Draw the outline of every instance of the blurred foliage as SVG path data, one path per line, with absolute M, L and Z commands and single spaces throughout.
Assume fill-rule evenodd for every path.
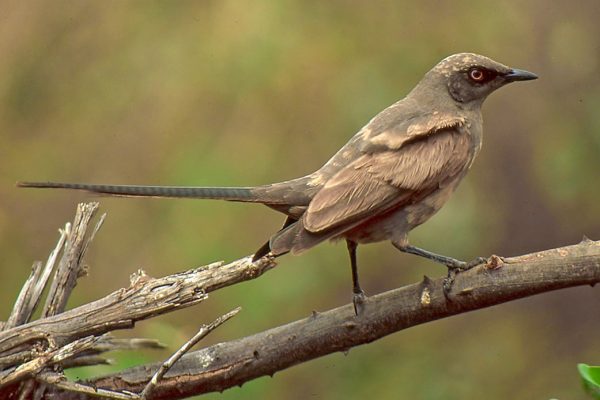
M 252 185 L 293 178 L 316 169 L 377 112 L 403 96 L 433 64 L 453 52 L 474 51 L 539 74 L 540 80 L 508 87 L 491 96 L 484 108 L 486 137 L 482 153 L 455 196 L 439 214 L 412 234 L 412 242 L 432 250 L 464 259 L 493 253 L 511 255 L 578 242 L 583 234 L 600 239 L 600 4 L 597 0 L 565 1 L 419 1 L 175 1 L 0 1 L 0 15 L 0 280 L 2 316 L 7 314 L 33 260 L 45 258 L 57 238 L 56 229 L 72 217 L 76 203 L 89 197 L 78 193 L 15 189 L 16 180 L 53 180 L 143 184 Z M 600 294 L 597 289 L 575 288 L 440 321 L 402 332 L 366 346 L 310 362 L 208 398 L 336 398 L 427 399 L 584 398 L 573 368 L 579 359 L 600 360 L 597 340 Z M 230 260 L 253 252 L 283 220 L 268 208 L 234 203 L 102 198 L 102 208 L 110 215 L 88 256 L 91 271 L 75 291 L 70 306 L 93 300 L 128 283 L 128 275 L 141 266 L 155 277 L 220 259 Z M 222 290 L 200 306 L 138 324 L 128 335 L 155 337 L 175 349 L 203 324 L 241 304 L 244 312 L 206 339 L 206 344 L 240 337 L 350 301 L 350 275 L 344 246 L 324 244 L 300 257 L 283 256 L 278 268 L 255 281 Z M 401 254 L 384 242 L 359 248 L 362 282 L 369 294 L 445 273 L 439 266 Z M 168 351 L 114 354 L 117 366 L 77 370 L 73 375 L 82 377 L 168 356 Z
M 585 388 L 591 396 L 595 399 L 600 399 L 600 366 L 590 366 L 586 364 L 580 363 L 577 367 Z

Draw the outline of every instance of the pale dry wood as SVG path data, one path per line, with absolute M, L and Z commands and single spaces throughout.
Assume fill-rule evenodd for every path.
M 140 338 L 114 338 L 108 334 L 105 334 L 90 348 L 82 352 L 74 358 L 60 363 L 60 366 L 64 369 L 75 367 L 96 365 L 103 364 L 113 364 L 112 360 L 104 358 L 99 354 L 112 351 L 127 350 L 150 349 L 162 349 L 167 346 L 154 339 Z
M 170 357 L 164 362 L 160 366 L 154 374 L 139 396 L 143 399 L 148 399 L 152 391 L 158 384 L 161 379 L 176 362 L 196 344 L 214 330 L 234 316 L 242 309 L 239 307 L 218 318 L 210 324 L 203 325 L 195 335 L 183 345 Z
M 147 349 L 161 349 L 166 346 L 155 339 L 139 338 L 135 338 L 117 339 L 107 335 L 103 335 L 94 345 L 76 358 L 61 364 L 64 368 L 77 365 L 94 365 L 91 363 L 92 357 L 105 352 L 121 350 L 130 350 L 146 348 Z M 44 346 L 31 346 L 26 350 L 17 352 L 6 356 L 0 357 L 0 371 L 12 366 L 17 365 L 33 358 L 37 352 L 43 351 Z M 106 364 L 108 361 L 101 357 L 96 358 L 100 364 Z M 79 361 L 79 357 L 87 359 Z
M 97 388 L 82 384 L 68 381 L 63 374 L 48 372 L 43 372 L 36 377 L 36 380 L 56 388 L 57 389 L 69 392 L 72 395 L 86 396 L 92 398 L 97 398 L 121 400 L 136 400 L 140 399 L 140 396 L 134 393 L 122 392 L 118 392 L 105 389 Z M 60 400 L 60 396 L 58 396 L 57 399 Z
M 114 359 L 106 358 L 101 356 L 93 355 L 80 355 L 73 359 L 67 360 L 60 363 L 60 367 L 64 370 L 71 368 L 82 367 L 86 366 L 109 365 L 114 365 Z
M 507 259 L 492 257 L 487 264 L 458 275 L 448 299 L 443 294 L 442 279 L 425 281 L 368 298 L 361 316 L 355 317 L 351 304 L 322 313 L 314 313 L 308 318 L 234 341 L 213 346 L 183 355 L 157 383 L 152 385 L 151 399 L 179 398 L 212 391 L 220 391 L 263 375 L 269 375 L 296 364 L 337 351 L 346 351 L 355 346 L 370 342 L 393 332 L 426 322 L 547 291 L 584 284 L 592 285 L 600 281 L 600 242 L 585 240 L 581 244 Z M 166 371 L 165 363 L 145 365 L 82 383 L 68 382 L 62 373 L 47 370 L 48 365 L 75 363 L 79 355 L 83 361 L 112 348 L 135 346 L 134 342 L 119 344 L 102 335 L 109 331 L 133 326 L 135 321 L 196 304 L 204 299 L 208 292 L 258 276 L 276 265 L 269 257 L 252 264 L 250 256 L 228 264 L 216 263 L 167 277 L 154 279 L 147 276 L 141 271 L 133 275 L 129 286 L 89 304 L 0 332 L 0 378 L 13 383 L 24 377 L 35 376 L 36 381 L 52 387 L 34 387 L 31 380 L 21 382 L 25 390 L 20 393 L 23 398 L 35 397 L 68 399 L 92 398 L 102 392 L 108 398 L 137 399 L 159 367 Z M 73 350 L 85 336 L 93 337 L 94 343 L 83 349 Z M 30 362 L 29 369 L 20 370 L 20 377 L 15 378 L 19 360 Z M 78 244 L 79 264 L 90 240 Z M 79 266 L 77 275 L 70 272 L 68 281 L 80 275 L 82 270 Z M 54 357 L 60 350 L 69 357 Z M 39 357 L 45 357 L 45 362 L 39 363 Z M 68 296 L 69 289 L 59 296 Z
M 246 280 L 255 278 L 276 265 L 272 259 L 265 258 L 255 263 L 251 262 L 251 256 L 226 264 L 218 262 L 195 269 L 161 278 L 150 278 L 141 271 L 134 276 L 129 287 L 117 290 L 103 298 L 54 316 L 34 321 L 0 333 L 0 354 L 10 353 L 10 350 L 32 342 L 52 340 L 59 346 L 81 337 L 92 335 L 99 335 L 118 329 L 131 328 L 135 322 L 168 312 L 194 305 L 204 300 L 209 292 Z
M 62 277 L 69 279 L 76 279 L 79 275 L 81 261 L 84 253 L 79 249 L 88 245 L 93 235 L 87 235 L 87 227 L 98 207 L 98 203 L 78 204 L 74 222 L 77 229 L 72 229 L 72 223 L 67 223 L 64 229 L 59 230 L 60 236 L 57 244 L 50 254 L 44 266 L 40 262 L 36 262 L 30 276 L 23 287 L 16 301 L 10 317 L 5 326 L 5 331 L 28 322 L 39 302 L 61 252 L 62 256 L 46 300 L 46 305 L 42 311 L 42 317 L 61 310 L 55 306 L 66 300 L 70 291 L 69 286 L 62 287 L 55 282 Z M 0 364 L 2 368 L 30 361 L 32 353 L 53 350 L 51 337 L 45 345 L 40 343 L 25 343 L 21 345 L 0 353 Z
M 218 318 L 210 324 L 202 326 L 199 332 L 190 339 L 167 360 L 161 365 L 143 390 L 141 394 L 132 393 L 125 390 L 119 391 L 114 391 L 107 389 L 98 389 L 97 387 L 68 381 L 64 374 L 46 371 L 42 372 L 41 368 L 33 375 L 38 382 L 63 390 L 73 393 L 85 394 L 94 397 L 98 397 L 114 399 L 128 399 L 132 400 L 141 399 L 147 399 L 153 389 L 158 383 L 164 374 L 192 347 L 211 332 L 238 313 L 241 309 L 238 308 Z M 122 345 L 147 346 L 151 342 L 142 340 L 134 341 L 124 341 L 118 340 L 115 344 Z M 98 342 L 103 338 L 94 338 L 95 342 L 92 346 L 88 346 L 88 352 L 93 346 L 97 347 Z M 47 389 L 44 386 L 44 390 L 40 392 L 43 397 Z M 112 346 L 105 346 L 105 349 L 112 349 Z M 82 353 L 87 350 L 83 350 L 78 353 Z
M 10 328 L 20 325 L 29 321 L 38 304 L 44 289 L 53 270 L 58 256 L 63 248 L 67 237 L 70 233 L 71 224 L 67 223 L 64 229 L 59 230 L 60 236 L 57 244 L 50 254 L 46 263 L 43 267 L 41 261 L 36 261 L 32 268 L 32 273 L 24 285 L 16 301 L 11 314 L 7 322 L 1 330 Z
M 443 293 L 443 279 L 427 280 L 367 298 L 362 315 L 356 318 L 351 304 L 321 313 L 315 313 L 305 319 L 236 340 L 216 345 L 184 355 L 164 377 L 153 391 L 152 399 L 174 399 L 227 389 L 261 376 L 270 375 L 296 364 L 339 351 L 345 352 L 353 347 L 371 342 L 389 334 L 417 325 L 458 314 L 549 291 L 581 285 L 593 285 L 600 282 L 600 242 L 586 240 L 579 244 L 522 256 L 503 259 L 493 256 L 486 265 L 458 274 L 448 298 Z M 151 364 L 133 368 L 111 375 L 90 380 L 88 383 L 113 390 L 141 391 L 160 364 Z M 66 393 L 64 399 L 76 398 Z
M 79 354 L 76 358 L 70 359 L 60 363 L 60 366 L 65 369 L 74 367 L 104 364 L 111 364 L 112 360 L 104 358 L 100 354 L 111 351 L 145 349 L 162 349 L 167 346 L 154 339 L 140 338 L 130 338 L 118 339 L 106 334 L 101 336 L 97 342 L 89 349 Z
M 15 352 L 15 353 L 1 357 L 0 360 L 0 372 L 8 367 L 14 366 L 31 359 L 34 357 L 37 350 L 34 346 L 32 346 L 25 350 Z
M 99 203 L 94 202 L 90 203 L 78 203 L 76 215 L 67 238 L 62 256 L 60 260 L 51 285 L 49 291 L 46 303 L 42 312 L 42 318 L 56 315 L 64 311 L 69 295 L 75 286 L 77 278 L 84 273 L 81 261 L 85 254 L 89 242 L 93 239 L 94 233 L 88 236 L 87 231 L 89 223 L 99 207 Z M 97 224 L 96 231 L 99 227 Z M 98 223 L 102 223 L 103 219 Z
M 51 348 L 41 353 L 31 360 L 11 369 L 0 372 L 0 388 L 13 384 L 24 379 L 33 377 L 47 367 L 51 365 L 56 364 L 68 359 L 72 358 L 78 354 L 85 351 L 93 346 L 98 339 L 97 337 L 89 336 L 74 341 L 59 348 Z
M 31 273 L 22 288 L 14 304 L 13 309 L 8 319 L 0 330 L 8 329 L 22 324 L 28 321 L 33 310 L 29 305 L 35 303 L 34 296 L 34 289 L 42 274 L 43 266 L 42 262 L 36 260 L 33 264 Z
M 115 338 L 107 334 L 102 336 L 100 340 L 95 344 L 91 351 L 95 353 L 99 353 L 118 350 L 149 349 L 162 349 L 167 347 L 156 339 L 140 338 Z
M 19 398 L 44 397 L 48 379 L 37 379 L 38 385 L 24 379 L 51 375 L 53 381 L 61 383 L 57 386 L 87 391 L 82 385 L 70 384 L 59 371 L 45 370 L 52 365 L 66 367 L 76 365 L 85 365 L 108 362 L 97 354 L 116 349 L 153 348 L 163 347 L 157 341 L 146 339 L 115 339 L 104 334 L 113 330 L 132 326 L 136 321 L 195 304 L 205 299 L 210 291 L 245 280 L 255 278 L 276 265 L 271 258 L 253 264 L 249 257 L 227 264 L 215 263 L 182 273 L 158 279 L 149 278 L 142 270 L 132 275 L 129 287 L 115 292 L 97 301 L 63 313 L 67 300 L 79 277 L 86 272 L 81 261 L 91 241 L 103 222 L 105 215 L 101 217 L 92 232 L 88 233 L 90 222 L 98 207 L 97 203 L 79 204 L 73 224 L 67 224 L 56 247 L 45 265 L 37 263 L 17 300 L 11 317 L 3 326 L 5 330 L 0 340 L 0 397 L 10 394 Z M 55 272 L 42 315 L 39 320 L 23 324 L 29 320 L 53 269 L 62 248 L 62 257 Z M 113 393 L 116 398 L 136 398 L 136 395 Z M 64 356 L 66 349 L 72 350 L 68 357 Z
M 91 235 L 87 235 L 87 226 L 98 207 L 98 203 L 78 204 L 74 222 L 76 230 L 71 230 L 72 224 L 68 222 L 60 233 L 59 241 L 43 266 L 41 262 L 36 262 L 29 278 L 21 290 L 8 321 L 3 328 L 8 329 L 24 324 L 29 321 L 41 299 L 43 292 L 54 269 L 58 257 L 62 252 L 62 257 L 56 270 L 46 300 L 45 306 L 41 313 L 42 318 L 62 311 L 78 277 L 82 275 L 81 261 L 95 231 Z M 36 385 L 33 380 L 23 381 L 23 379 L 38 375 L 46 368 L 52 365 L 57 366 L 62 363 L 69 362 L 80 353 L 89 348 L 98 339 L 93 337 L 80 339 L 67 343 L 61 348 L 50 338 L 44 343 L 24 344 L 10 350 L 8 354 L 0 358 L 2 369 L 0 373 L 0 387 L 10 386 L 17 389 L 0 392 L 0 396 L 18 394 L 20 398 L 41 398 L 46 388 L 42 385 Z M 103 219 L 96 226 L 97 231 Z M 72 352 L 66 357 L 68 351 Z

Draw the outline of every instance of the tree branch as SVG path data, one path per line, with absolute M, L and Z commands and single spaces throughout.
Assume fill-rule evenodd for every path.
M 66 231 L 68 232 L 64 250 L 49 291 L 46 303 L 42 312 L 42 317 L 49 317 L 63 312 L 69 296 L 76 284 L 77 278 L 86 273 L 81 262 L 84 256 L 89 244 L 93 239 L 96 232 L 102 224 L 105 216 L 101 217 L 94 231 L 88 237 L 87 233 L 88 225 L 99 207 L 99 203 L 94 202 L 90 203 L 79 203 L 75 219 L 72 226 L 67 225 Z
M 98 203 L 83 203 L 78 205 L 77 212 L 73 224 L 66 224 L 58 243 L 44 267 L 41 262 L 36 262 L 13 307 L 13 311 L 6 323 L 2 323 L 0 335 L 0 397 L 42 398 L 49 384 L 56 388 L 105 396 L 139 398 L 138 394 L 128 394 L 125 390 L 118 393 L 108 390 L 100 394 L 93 388 L 71 383 L 66 380 L 61 368 L 108 362 L 98 354 L 114 349 L 148 347 L 161 347 L 156 341 L 145 339 L 113 339 L 106 334 L 113 330 L 133 327 L 136 321 L 152 317 L 196 304 L 207 298 L 209 292 L 246 280 L 255 278 L 276 265 L 272 258 L 265 258 L 253 264 L 249 257 L 227 264 L 215 263 L 192 270 L 158 279 L 150 278 L 141 270 L 132 275 L 129 287 L 117 291 L 99 300 L 64 312 L 67 300 L 79 277 L 86 273 L 82 260 L 95 234 L 101 226 L 105 216 L 101 217 L 93 229 L 90 223 L 98 207 Z M 29 321 L 60 255 L 62 255 L 52 279 L 45 306 L 39 320 Z
M 159 368 L 169 371 L 151 386 L 150 399 L 180 398 L 203 393 L 222 390 L 321 356 L 371 342 L 391 333 L 430 321 L 548 291 L 579 285 L 594 284 L 600 281 L 600 242 L 585 240 L 576 245 L 505 259 L 493 256 L 483 265 L 457 275 L 451 292 L 445 297 L 442 279 L 431 279 L 367 298 L 360 316 L 356 317 L 351 304 L 321 313 L 314 312 L 310 317 L 250 336 L 183 355 L 177 362 L 145 365 L 81 383 L 68 382 L 59 367 L 105 361 L 98 355 L 109 349 L 137 346 L 156 346 L 157 342 L 137 339 L 122 341 L 105 336 L 112 330 L 132 327 L 136 321 L 196 304 L 205 299 L 208 292 L 259 276 L 276 265 L 273 259 L 265 258 L 255 263 L 248 257 L 227 264 L 215 263 L 162 278 L 150 278 L 142 271 L 133 274 L 129 287 L 118 290 L 101 299 L 65 312 L 64 304 L 82 271 L 81 259 L 93 236 L 85 234 L 88 222 L 98 205 L 78 208 L 78 215 L 86 215 L 84 223 L 74 221 L 72 230 L 67 226 L 47 264 L 36 263 L 0 336 L 0 394 L 23 398 L 89 398 L 96 396 L 136 399 Z M 39 320 L 29 321 L 62 247 L 63 258 L 54 276 L 47 306 Z M 177 358 L 191 347 L 192 339 L 176 354 Z
M 389 334 L 423 323 L 541 293 L 581 285 L 593 285 L 600 281 L 600 241 L 585 240 L 576 245 L 505 259 L 492 256 L 486 265 L 458 274 L 448 298 L 443 295 L 443 279 L 425 279 L 421 282 L 367 298 L 363 313 L 356 318 L 351 304 L 321 313 L 314 312 L 310 317 L 247 337 L 213 346 L 187 354 L 163 377 L 159 385 L 154 389 L 152 399 L 172 399 L 227 389 L 264 375 L 270 375 L 296 364 L 335 352 L 346 351 L 352 347 L 371 342 Z M 113 390 L 124 390 L 140 393 L 161 363 L 132 368 L 112 375 L 90 380 L 89 384 Z
M 214 263 L 195 269 L 161 278 L 149 278 L 142 270 L 132 276 L 131 283 L 128 288 L 118 290 L 101 299 L 47 318 L 37 320 L 0 332 L 0 364 L 6 364 L 3 354 L 11 354 L 11 350 L 34 341 L 51 339 L 56 346 L 61 346 L 82 337 L 101 334 L 118 329 L 131 328 L 137 321 L 196 304 L 204 300 L 211 291 L 249 279 L 255 278 L 276 265 L 274 260 L 266 258 L 252 264 L 250 256 L 225 265 L 221 262 Z
M 230 312 L 218 318 L 218 319 L 207 325 L 203 325 L 197 333 L 181 347 L 159 367 L 140 394 L 141 399 L 147 399 L 152 391 L 158 384 L 158 383 L 162 378 L 184 354 L 188 352 L 191 348 L 207 335 L 234 316 L 242 309 L 239 307 Z
M 56 260 L 65 243 L 67 236 L 70 232 L 71 223 L 67 223 L 64 229 L 59 230 L 60 237 L 56 247 L 51 253 L 45 265 L 38 261 L 34 262 L 30 276 L 24 285 L 16 301 L 11 314 L 7 322 L 0 330 L 8 329 L 20 325 L 29 321 L 34 311 L 38 304 L 51 273 L 53 271 Z

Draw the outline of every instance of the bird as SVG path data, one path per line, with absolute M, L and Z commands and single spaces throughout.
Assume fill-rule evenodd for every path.
M 302 177 L 281 182 L 253 187 L 209 187 L 116 185 L 46 182 L 17 182 L 19 187 L 73 189 L 114 196 L 213 199 L 263 204 L 286 215 L 285 222 L 253 256 L 253 262 L 267 255 L 275 257 L 288 253 L 299 254 L 327 240 L 346 240 L 350 261 L 354 310 L 357 316 L 367 297 L 359 282 L 356 252 L 359 244 L 388 241 L 400 251 L 423 257 L 446 266 L 449 272 L 465 270 L 486 261 L 481 256 L 467 263 L 408 244 L 408 232 L 425 222 L 443 206 L 471 167 L 482 146 L 482 104 L 489 94 L 511 82 L 537 79 L 537 75 L 528 71 L 509 67 L 484 56 L 472 53 L 458 53 L 445 58 L 431 68 L 406 96 L 377 114 L 318 170 Z

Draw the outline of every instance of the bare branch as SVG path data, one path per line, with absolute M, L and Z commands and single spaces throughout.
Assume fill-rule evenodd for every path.
M 265 258 L 255 263 L 251 262 L 251 257 L 247 257 L 228 264 L 214 263 L 189 271 L 160 278 L 151 278 L 142 273 L 135 274 L 128 288 L 118 290 L 101 299 L 48 318 L 38 320 L 0 332 L 0 364 L 7 364 L 2 356 L 23 345 L 36 341 L 46 341 L 49 337 L 59 346 L 81 337 L 92 335 L 100 335 L 117 329 L 130 328 L 137 321 L 175 310 L 191 306 L 200 302 L 206 298 L 208 292 L 246 280 L 255 278 L 276 265 L 272 259 Z
M 198 332 L 161 365 L 145 387 L 140 395 L 142 399 L 147 399 L 154 388 L 171 367 L 190 349 L 202 339 L 222 324 L 237 314 L 242 309 L 239 307 L 220 317 L 208 325 L 203 325 Z
M 86 235 L 89 222 L 99 207 L 99 203 L 95 202 L 91 203 L 82 203 L 78 204 L 76 215 L 72 226 L 67 238 L 64 251 L 53 280 L 42 315 L 44 317 L 52 316 L 61 313 L 65 308 L 69 296 L 76 284 L 76 280 L 82 273 L 82 266 L 81 261 L 88 246 L 88 242 L 92 240 L 94 233 L 88 237 Z
M 146 349 L 160 349 L 165 348 L 165 345 L 154 339 L 140 338 L 134 338 L 118 339 L 107 334 L 101 336 L 97 342 L 89 349 L 80 353 L 76 358 L 70 359 L 60 363 L 60 366 L 65 369 L 80 366 L 86 366 L 102 364 L 110 364 L 111 360 L 105 358 L 98 355 L 105 352 L 121 350 Z
M 115 338 L 109 335 L 103 335 L 91 350 L 95 353 L 99 353 L 117 350 L 128 350 L 148 348 L 155 349 L 164 349 L 166 346 L 155 339 L 141 338 Z
M 29 306 L 36 303 L 34 299 L 34 288 L 39 281 L 42 274 L 43 265 L 41 261 L 37 261 L 33 264 L 31 273 L 22 288 L 13 307 L 11 314 L 6 322 L 0 330 L 9 329 L 15 326 L 17 326 L 28 321 L 33 311 Z
M 65 370 L 71 368 L 87 366 L 104 365 L 110 365 L 114 364 L 114 360 L 95 355 L 86 355 L 82 356 L 78 356 L 72 359 L 66 360 L 60 363 L 61 368 Z
M 248 257 L 227 264 L 217 263 L 161 278 L 150 278 L 142 271 L 133 274 L 129 286 L 116 291 L 101 299 L 65 312 L 66 301 L 83 269 L 81 259 L 104 217 L 89 236 L 85 233 L 90 220 L 97 207 L 96 203 L 78 207 L 78 213 L 71 232 L 66 228 L 66 239 L 62 238 L 44 267 L 36 265 L 17 300 L 14 310 L 0 334 L 0 397 L 8 395 L 21 398 L 90 398 L 98 396 L 119 399 L 139 399 L 141 395 L 155 399 L 178 398 L 225 389 L 321 356 L 371 342 L 391 333 L 430 321 L 548 291 L 579 285 L 594 284 L 600 281 L 600 242 L 585 240 L 577 245 L 506 259 L 492 256 L 486 265 L 458 274 L 448 298 L 443 293 L 443 280 L 426 278 L 421 282 L 374 296 L 366 300 L 361 315 L 356 317 L 351 304 L 322 313 L 314 313 L 308 318 L 233 341 L 186 354 L 197 339 L 223 321 L 218 320 L 203 329 L 165 362 L 139 366 L 119 373 L 78 383 L 68 382 L 59 367 L 107 362 L 98 354 L 115 349 L 159 346 L 156 341 L 133 339 L 112 339 L 105 334 L 111 331 L 131 327 L 138 321 L 202 302 L 210 291 L 258 277 L 276 265 L 273 259 L 265 258 L 255 263 Z M 36 321 L 28 322 L 60 252 L 61 241 L 65 242 L 62 259 L 56 272 L 42 318 Z
M 44 372 L 35 377 L 37 381 L 47 384 L 61 390 L 67 391 L 71 395 L 77 395 L 81 397 L 85 395 L 91 398 L 99 398 L 121 400 L 135 400 L 140 399 L 140 396 L 134 393 L 122 392 L 118 392 L 105 389 L 97 388 L 73 382 L 69 382 L 62 374 L 48 372 Z
M 580 244 L 507 259 L 492 256 L 486 265 L 458 274 L 448 300 L 443 293 L 443 279 L 425 279 L 421 282 L 367 298 L 363 314 L 356 318 L 351 304 L 321 313 L 314 313 L 308 318 L 233 341 L 219 344 L 184 355 L 164 377 L 153 392 L 152 399 L 172 399 L 227 389 L 264 375 L 270 375 L 299 363 L 338 351 L 347 351 L 352 347 L 371 342 L 391 333 L 431 321 L 548 291 L 580 285 L 593 285 L 600 281 L 600 242 L 585 241 Z M 116 374 L 90 380 L 91 384 L 115 390 L 141 391 L 160 364 L 138 366 Z
M 90 336 L 72 342 L 62 347 L 48 350 L 31 360 L 11 370 L 0 372 L 0 388 L 29 377 L 33 377 L 45 368 L 51 365 L 56 364 L 73 357 L 78 354 L 92 347 L 98 338 Z
M 21 351 L 16 351 L 15 353 L 4 356 L 0 358 L 0 372 L 8 367 L 17 365 L 22 363 L 28 360 L 31 360 L 35 355 L 38 349 L 31 347 Z
M 105 335 L 108 331 L 132 327 L 136 321 L 196 304 L 205 299 L 210 291 L 259 276 L 277 264 L 271 259 L 265 259 L 257 263 L 252 263 L 249 257 L 226 265 L 215 263 L 189 271 L 154 280 L 141 271 L 133 274 L 128 288 L 119 290 L 95 302 L 63 313 L 66 302 L 79 277 L 84 271 L 82 259 L 91 241 L 103 222 L 104 214 L 90 234 L 86 233 L 91 219 L 98 207 L 97 203 L 79 204 L 73 225 L 67 224 L 56 248 L 51 254 L 45 267 L 37 263 L 16 302 L 13 313 L 8 322 L 1 324 L 5 329 L 0 336 L 0 397 L 10 394 L 22 398 L 43 398 L 50 380 L 53 386 L 85 393 L 95 388 L 87 388 L 83 385 L 70 384 L 58 369 L 48 370 L 48 366 L 64 367 L 108 362 L 97 355 L 109 350 L 147 347 L 156 348 L 162 346 L 157 341 L 145 339 L 113 339 Z M 55 273 L 42 316 L 39 320 L 27 323 L 42 293 L 63 245 L 62 257 Z M 109 391 L 103 395 L 118 398 L 139 398 L 138 394 Z M 29 378 L 35 378 L 39 385 L 32 381 L 23 381 Z
M 67 223 L 64 229 L 59 230 L 60 236 L 57 244 L 55 248 L 50 254 L 46 263 L 42 269 L 42 262 L 36 261 L 32 268 L 32 273 L 24 285 L 16 301 L 11 314 L 7 322 L 1 330 L 10 328 L 20 325 L 29 321 L 41 297 L 42 293 L 53 270 L 58 256 L 64 245 L 67 236 L 70 232 L 71 223 Z

